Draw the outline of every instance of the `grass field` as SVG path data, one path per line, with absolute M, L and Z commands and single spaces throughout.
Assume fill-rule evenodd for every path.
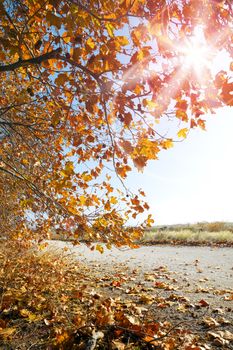
M 216 244 L 220 243 L 222 244 L 233 245 L 233 223 L 217 222 L 207 223 L 203 223 L 191 224 L 184 225 L 180 225 L 158 226 L 151 229 L 150 231 L 146 231 L 144 236 L 141 242 L 148 243 L 165 243 L 192 244 Z

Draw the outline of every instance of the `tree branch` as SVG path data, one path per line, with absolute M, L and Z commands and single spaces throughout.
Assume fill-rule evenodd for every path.
M 93 72 L 84 66 L 78 63 L 71 59 L 64 56 L 58 55 L 57 54 L 57 58 L 68 63 L 72 66 L 76 67 L 83 71 L 89 75 L 90 75 L 98 82 L 100 82 L 99 76 L 100 75 Z
M 25 180 L 23 178 L 12 172 L 8 170 L 3 167 L 0 167 L 0 171 L 2 171 L 12 176 L 18 178 L 16 179 Z
M 78 68 L 84 72 L 91 76 L 99 83 L 100 83 L 99 75 L 93 72 L 84 66 L 64 56 L 60 55 L 61 51 L 61 47 L 40 56 L 25 60 L 19 60 L 16 62 L 8 65 L 4 65 L 0 66 L 0 72 L 4 72 L 13 71 L 21 67 L 26 67 L 32 65 L 36 65 L 41 64 L 41 63 L 50 59 L 58 59 L 65 62 L 70 64 L 70 65 Z
M 135 2 L 135 0 L 133 0 L 131 4 L 129 6 L 126 12 L 120 16 L 119 16 L 115 18 L 102 17 L 96 14 L 90 10 L 87 6 L 83 5 L 80 1 L 76 0 L 71 0 L 71 3 L 74 4 L 87 13 L 96 19 L 103 22 L 116 22 L 125 17 L 130 15 L 129 11 L 131 10 Z
M 25 60 L 19 60 L 16 62 L 8 65 L 4 65 L 0 66 L 0 72 L 14 71 L 15 70 L 18 68 L 23 67 L 28 67 L 26 66 L 41 64 L 41 63 L 50 59 L 58 58 L 57 57 L 60 52 L 61 52 L 61 48 L 57 48 L 57 49 L 37 57 Z

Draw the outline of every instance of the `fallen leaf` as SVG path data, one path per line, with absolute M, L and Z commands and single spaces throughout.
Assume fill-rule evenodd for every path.
M 209 304 L 206 300 L 202 299 L 199 301 L 200 306 L 203 307 L 208 307 L 209 305 Z
M 233 333 L 229 332 L 231 331 L 226 330 L 224 331 L 218 331 L 218 332 L 222 338 L 226 339 L 227 340 L 232 341 L 233 339 Z
M 177 309 L 178 311 L 183 313 L 187 312 L 187 308 L 185 304 L 182 304 L 178 306 Z
M 215 327 L 216 327 L 220 325 L 214 318 L 210 317 L 206 317 L 203 319 L 203 323 L 208 327 L 212 327 L 210 328 Z
M 226 324 L 224 325 L 228 324 L 231 324 L 231 322 L 223 317 L 219 317 L 221 318 L 218 318 L 218 322 L 221 324 Z
M 126 345 L 120 341 L 112 341 L 112 346 L 113 344 L 112 349 L 117 350 L 124 350 Z
M 233 293 L 227 296 L 225 296 L 224 300 L 231 301 L 233 301 Z
M 146 274 L 148 273 L 144 274 L 144 277 L 145 281 L 150 281 L 154 282 L 155 280 L 155 276 L 152 274 Z
M 148 305 L 153 303 L 153 297 L 150 296 L 145 294 L 142 294 L 140 297 L 140 302 Z
M 17 329 L 13 327 L 10 327 L 2 329 L 0 327 L 0 337 L 3 337 L 1 338 L 6 339 L 12 335 L 16 330 Z

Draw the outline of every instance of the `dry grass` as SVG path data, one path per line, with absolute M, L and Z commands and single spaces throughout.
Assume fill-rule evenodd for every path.
M 162 231 L 158 229 L 157 231 L 146 232 L 143 238 L 143 242 L 148 243 L 152 242 L 157 243 L 169 243 L 192 244 L 217 244 L 219 243 L 229 245 L 233 244 L 233 231 L 221 231 L 217 232 L 213 231 L 212 232 L 208 231 L 194 231 L 187 229 L 175 231 L 171 230 L 162 230 Z

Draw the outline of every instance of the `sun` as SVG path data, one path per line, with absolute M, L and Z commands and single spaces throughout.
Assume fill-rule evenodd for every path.
M 186 39 L 182 44 L 178 45 L 178 49 L 180 57 L 183 67 L 186 71 L 192 71 L 200 78 L 201 78 L 203 71 L 207 69 L 211 70 L 213 62 L 214 56 L 214 51 L 215 51 L 213 47 L 209 46 L 204 36 L 202 27 L 196 27 L 192 36 Z

